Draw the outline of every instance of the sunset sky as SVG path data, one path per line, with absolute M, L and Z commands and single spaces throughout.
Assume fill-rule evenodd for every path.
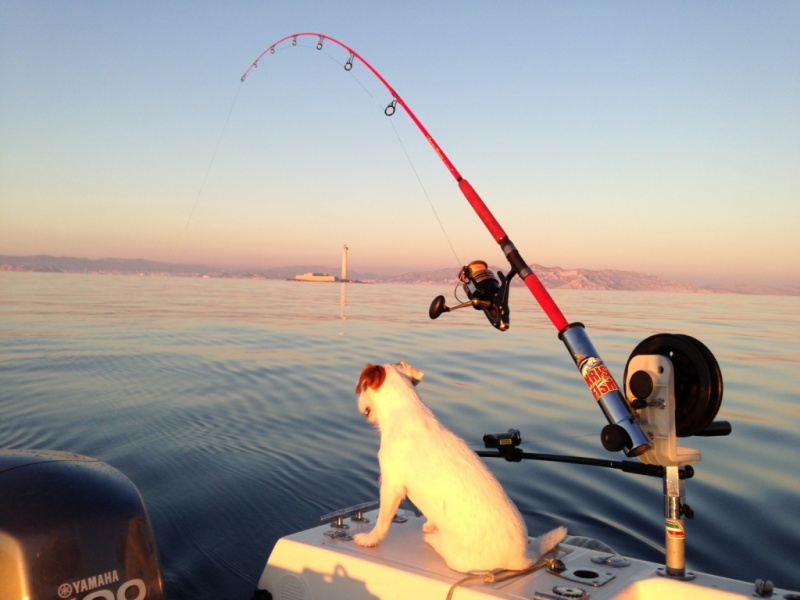
M 327 42 L 320 52 L 311 36 L 281 46 L 241 83 L 240 76 L 271 43 L 295 32 L 324 32 L 354 49 L 387 79 L 482 197 L 528 263 L 574 268 L 634 270 L 692 283 L 798 284 L 800 271 L 800 2 L 484 1 L 315 1 L 189 2 L 0 0 L 0 254 L 136 258 L 251 268 L 297 265 L 339 265 L 342 244 L 348 244 L 350 269 L 394 272 L 459 266 L 477 258 L 502 265 L 502 253 L 458 190 L 456 182 L 405 113 L 383 116 L 391 95 L 361 63 L 345 72 L 346 52 Z

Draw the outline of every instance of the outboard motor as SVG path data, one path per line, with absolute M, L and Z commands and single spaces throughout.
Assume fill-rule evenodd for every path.
M 141 496 L 130 480 L 114 468 L 97 460 L 72 453 L 23 450 L 2 450 L 0 454 L 0 600 L 164 600 L 163 580 L 153 532 Z

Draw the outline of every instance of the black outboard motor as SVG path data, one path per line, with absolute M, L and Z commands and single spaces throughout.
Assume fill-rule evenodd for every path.
M 130 480 L 115 469 L 97 460 L 71 453 L 23 450 L 2 450 L 0 454 L 0 600 L 164 600 L 163 580 L 153 532 L 141 496 Z

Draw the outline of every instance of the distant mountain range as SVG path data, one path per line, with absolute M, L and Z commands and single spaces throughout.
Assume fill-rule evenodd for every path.
M 143 259 L 92 259 L 41 255 L 37 256 L 0 256 L 0 271 L 68 272 L 73 273 L 138 274 L 146 275 L 282 279 L 290 279 L 301 273 L 339 273 L 336 268 L 313 265 L 296 265 L 252 271 L 238 270 L 227 270 L 196 264 L 181 264 L 151 261 Z M 652 291 L 702 293 L 732 293 L 774 295 L 800 295 L 800 286 L 771 286 L 725 285 L 701 287 L 665 279 L 659 276 L 629 271 L 610 270 L 564 269 L 531 264 L 531 268 L 547 289 Z M 390 276 L 373 273 L 349 271 L 349 278 L 378 283 L 431 284 L 454 284 L 457 280 L 457 269 L 450 267 L 436 270 L 410 272 L 400 275 Z M 508 267 L 490 267 L 495 271 L 508 272 Z

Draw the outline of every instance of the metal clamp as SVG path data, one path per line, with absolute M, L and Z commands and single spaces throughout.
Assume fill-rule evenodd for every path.
M 337 510 L 326 514 L 320 517 L 320 521 L 324 522 L 336 519 L 336 522 L 331 524 L 331 527 L 338 529 L 349 529 L 349 525 L 344 522 L 345 517 L 353 515 L 351 520 L 355 522 L 367 523 L 370 521 L 364 518 L 363 514 L 365 511 L 373 509 L 379 506 L 379 501 L 372 501 Z

